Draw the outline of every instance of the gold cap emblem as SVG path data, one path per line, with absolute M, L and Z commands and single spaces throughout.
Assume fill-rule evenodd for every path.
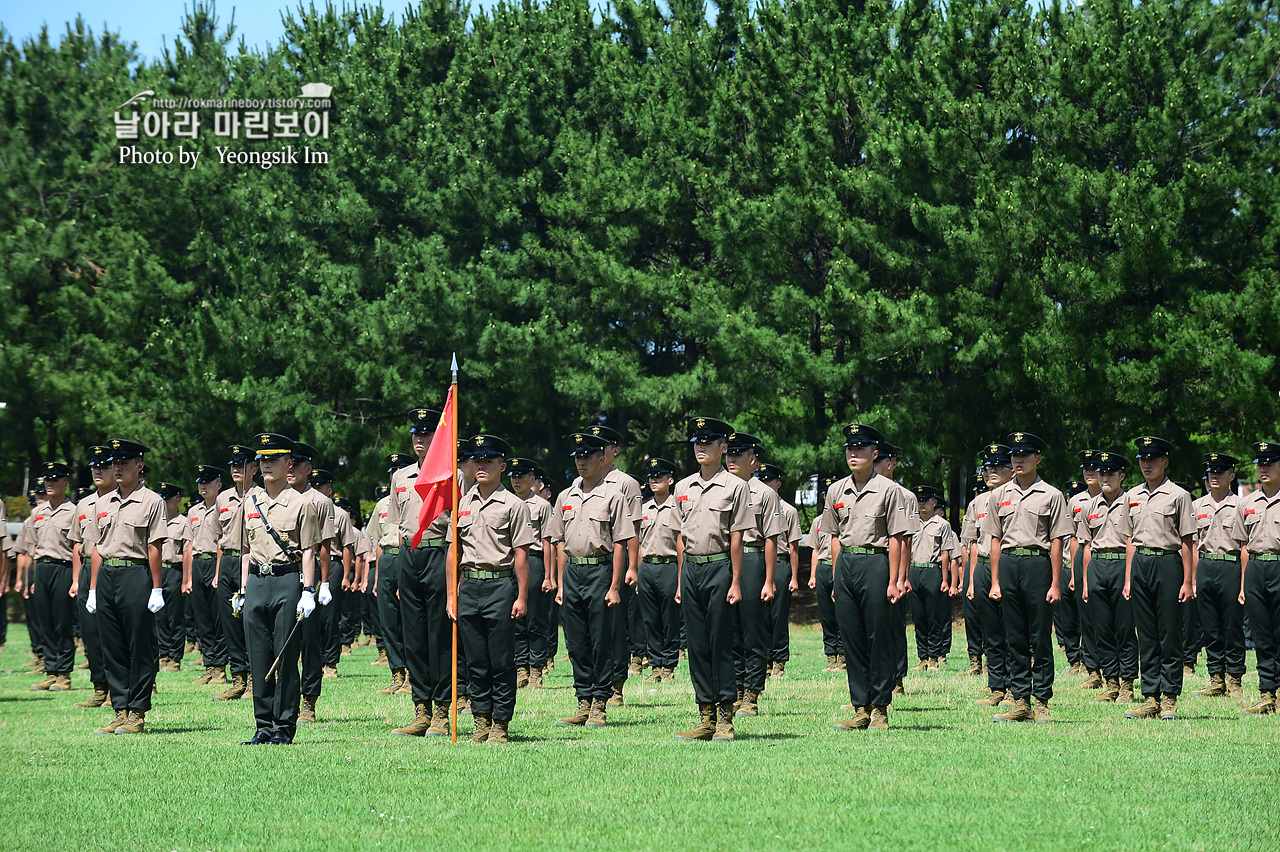
M 262 445 L 266 445 L 270 443 L 270 439 L 269 435 L 262 435 L 260 440 Z
M 1261 442 L 1259 445 L 1259 452 L 1266 452 L 1269 448 L 1269 444 L 1265 442 Z
M 485 436 L 477 436 L 474 441 L 476 446 L 482 446 L 485 442 Z
M 1150 437 L 1145 437 L 1142 439 L 1142 443 L 1144 446 L 1148 446 L 1152 444 L 1152 441 Z
M 580 434 L 574 435 L 575 443 L 582 444 L 584 436 Z
M 111 445 L 112 449 L 120 449 L 120 440 L 112 440 Z
M 994 454 L 1000 450 L 999 445 L 993 443 L 993 444 L 989 445 L 987 449 L 989 453 Z
M 853 424 L 850 429 L 851 434 L 855 434 L 859 433 L 861 428 L 860 425 Z
M 1014 440 L 1021 443 L 1024 439 L 1024 433 L 1019 432 L 1014 434 Z
M 706 418 L 697 418 L 695 421 L 696 428 L 701 429 L 705 427 L 706 423 Z
M 655 468 L 659 465 L 656 459 L 652 459 L 650 462 L 650 466 L 651 468 Z
M 417 411 L 417 419 L 426 419 L 428 412 L 422 408 Z
M 1216 453 L 1211 453 L 1209 457 L 1211 461 L 1216 461 L 1218 458 L 1218 454 Z
M 1103 452 L 1105 453 L 1101 453 L 1099 457 L 1101 461 L 1109 461 L 1110 457 L 1109 453 Z
M 594 426 L 589 429 L 592 435 L 598 436 L 602 433 L 599 426 Z

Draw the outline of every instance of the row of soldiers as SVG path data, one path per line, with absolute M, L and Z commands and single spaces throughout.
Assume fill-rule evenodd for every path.
M 685 641 L 700 719 L 681 739 L 732 740 L 735 717 L 757 715 L 766 678 L 785 664 L 786 592 L 797 588 L 800 530 L 796 510 L 778 497 L 782 471 L 761 463 L 761 441 L 710 417 L 690 421 L 690 440 L 700 471 L 676 483 L 674 463 L 650 458 L 644 464 L 652 499 L 642 500 L 638 483 L 614 466 L 621 436 L 594 425 L 571 436 L 579 479 L 549 503 L 544 472 L 491 434 L 458 442 L 463 496 L 458 518 L 460 582 L 455 599 L 447 582 L 451 517 L 447 511 L 419 529 L 422 496 L 414 485 L 440 415 L 422 407 L 409 413 L 413 455 L 389 457 L 390 488 L 370 520 L 367 545 L 332 496 L 332 477 L 312 468 L 317 450 L 271 432 L 255 436 L 256 447 L 232 447 L 232 488 L 221 489 L 221 469 L 201 465 L 196 473 L 202 499 L 184 518 L 171 506 L 159 515 L 169 532 L 121 551 L 111 530 L 137 530 L 135 503 L 151 505 L 128 470 L 147 448 L 119 440 L 92 449 L 99 493 L 64 511 L 67 467 L 50 462 L 44 474 L 52 494 L 41 530 L 67 513 L 67 553 L 36 550 L 37 582 L 71 597 L 88 585 L 82 619 L 108 623 L 109 642 L 84 628 L 96 700 L 118 711 L 101 733 L 142 731 L 155 675 L 145 661 L 181 652 L 148 653 L 142 612 L 164 613 L 164 582 L 136 583 L 149 571 L 106 572 L 110 618 L 95 619 L 99 571 L 171 565 L 181 579 L 168 585 L 192 596 L 207 682 L 215 682 L 229 662 L 234 682 L 220 698 L 254 697 L 257 728 L 249 742 L 292 742 L 298 722 L 313 721 L 323 677 L 334 676 L 343 641 L 341 596 L 372 588 L 392 684 L 382 692 L 412 694 L 415 717 L 394 734 L 447 735 L 453 666 L 452 622 L 458 623 L 461 702 L 475 717 L 474 741 L 506 742 L 518 686 L 537 685 L 554 656 L 555 612 L 563 623 L 579 707 L 559 723 L 603 728 L 641 654 L 649 656 L 657 682 L 670 679 Z M 1143 702 L 1126 716 L 1176 718 L 1187 610 L 1205 563 L 1202 611 L 1212 682 L 1203 694 L 1239 694 L 1244 662 L 1238 609 L 1208 611 L 1229 597 L 1216 563 L 1255 564 L 1253 594 L 1238 588 L 1232 608 L 1248 600 L 1258 642 L 1262 698 L 1248 713 L 1275 712 L 1274 624 L 1269 578 L 1268 503 L 1241 510 L 1217 492 L 1230 456 L 1205 459 L 1210 493 L 1194 507 L 1203 529 L 1190 522 L 1190 495 L 1167 480 L 1168 443 L 1151 436 L 1138 439 L 1144 484 L 1119 495 L 1127 460 L 1115 453 L 1082 453 L 1086 489 L 1068 499 L 1036 473 L 1044 446 L 1037 436 L 1017 432 L 982 452 L 986 490 L 969 503 L 960 541 L 940 513 L 941 491 L 925 484 L 909 491 L 892 480 L 899 451 L 872 427 L 853 423 L 844 430 L 849 477 L 824 483 L 824 509 L 808 534 L 829 670 L 845 668 L 854 715 L 837 729 L 883 729 L 907 666 L 905 601 L 911 601 L 921 669 L 938 668 L 950 645 L 950 598 L 964 593 L 972 674 L 986 669 L 990 694 L 979 704 L 1008 707 L 996 721 L 1047 721 L 1053 679 L 1052 622 L 1065 588 L 1076 593 L 1087 686 L 1104 688 L 1098 700 L 1125 701 L 1141 665 Z M 46 689 L 68 688 L 69 662 L 62 647 L 48 652 Z M 1254 448 L 1264 498 L 1276 450 L 1263 441 Z M 74 581 L 69 574 L 87 540 L 92 554 Z M 94 657 L 104 660 L 104 682 L 94 676 Z M 132 521 L 111 524 L 121 504 Z M 255 460 L 264 485 L 252 484 Z

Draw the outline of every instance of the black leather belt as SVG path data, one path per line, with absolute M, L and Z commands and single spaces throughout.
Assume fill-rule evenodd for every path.
M 70 561 L 68 560 L 57 559 L 50 557 L 42 557 L 35 560 L 36 564 L 50 564 L 70 566 Z
M 301 569 L 300 563 L 286 563 L 275 562 L 266 564 L 254 563 L 250 563 L 250 573 L 255 576 L 261 577 L 276 576 L 280 576 L 299 573 Z

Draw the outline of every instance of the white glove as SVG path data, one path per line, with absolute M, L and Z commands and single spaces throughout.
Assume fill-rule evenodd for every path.
M 320 606 L 325 606 L 331 603 L 333 599 L 330 588 L 329 582 L 322 582 L 319 587 L 318 595 L 315 597 Z
M 162 589 L 158 588 L 153 588 L 147 605 L 147 609 L 154 614 L 164 607 L 165 603 Z
M 315 611 L 316 605 L 315 598 L 312 592 L 305 590 L 302 594 L 296 610 L 298 615 L 304 619 L 308 617 Z
M 91 614 L 96 613 L 97 606 L 96 589 L 91 589 L 88 593 L 85 606 L 87 612 Z
M 232 594 L 230 601 L 234 615 L 238 617 L 242 616 L 244 604 L 244 595 L 243 591 L 238 591 Z

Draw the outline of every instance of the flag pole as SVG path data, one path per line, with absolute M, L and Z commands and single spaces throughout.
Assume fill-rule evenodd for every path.
M 450 392 L 453 397 L 454 408 L 451 426 L 452 457 L 451 500 L 451 536 L 450 573 L 447 579 L 449 589 L 455 604 L 455 617 L 451 625 L 452 641 L 451 702 L 450 734 L 452 743 L 457 743 L 458 687 L 458 626 L 457 622 L 458 592 L 458 562 L 459 548 L 457 524 L 459 492 L 457 459 L 458 417 L 457 387 L 458 381 L 458 363 L 454 352 L 451 365 L 452 374 Z

